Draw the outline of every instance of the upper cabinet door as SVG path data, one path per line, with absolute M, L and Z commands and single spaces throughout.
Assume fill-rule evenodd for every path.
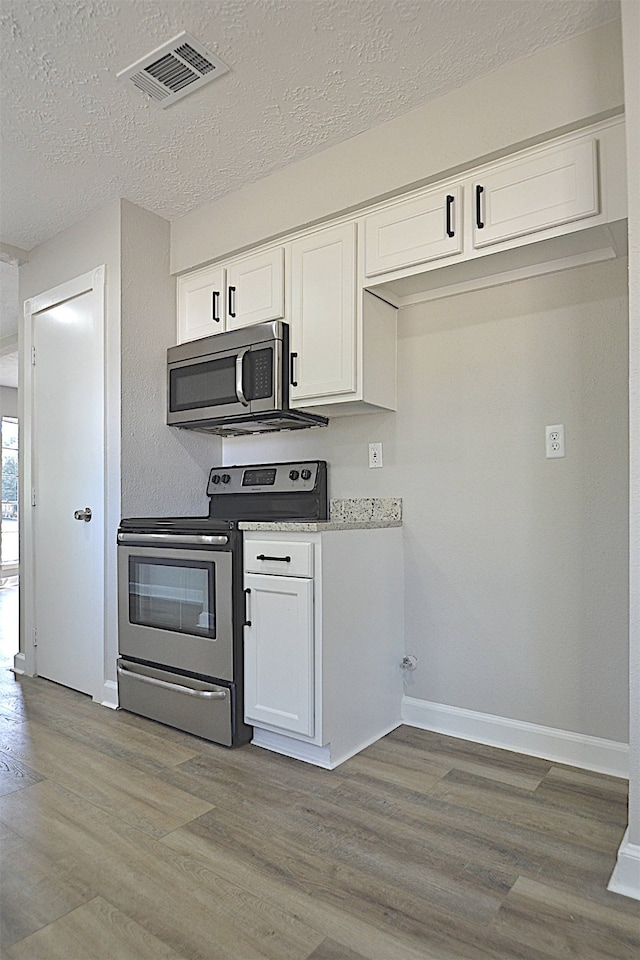
M 260 254 L 249 256 L 227 264 L 227 301 L 226 305 L 227 329 L 233 329 L 264 321 L 283 319 L 285 307 L 284 288 L 284 248 L 278 247 Z
M 597 164 L 597 142 L 595 138 L 539 151 L 534 155 L 505 161 L 473 183 L 474 202 L 473 237 L 474 247 L 478 248 L 514 238 L 594 215 L 599 212 Z
M 291 349 L 294 354 L 291 399 L 298 402 L 306 398 L 327 397 L 355 392 L 356 388 L 356 224 L 348 223 L 321 231 L 291 242 L 291 281 L 292 299 L 290 316 L 291 334 Z
M 365 218 L 365 272 L 368 277 L 460 253 L 462 249 L 462 234 L 461 211 L 462 190 L 458 185 L 449 189 L 438 188 L 426 191 L 419 197 L 396 203 L 381 211 Z
M 225 269 L 219 266 L 201 268 L 178 278 L 177 283 L 178 343 L 180 343 L 219 333 L 224 329 Z

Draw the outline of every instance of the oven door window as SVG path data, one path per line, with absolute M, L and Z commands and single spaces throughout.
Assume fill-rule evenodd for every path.
M 210 561 L 169 559 L 129 556 L 129 623 L 214 639 L 216 635 L 215 600 L 215 564 Z

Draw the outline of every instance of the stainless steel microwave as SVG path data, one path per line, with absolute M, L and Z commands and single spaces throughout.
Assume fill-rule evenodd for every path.
M 167 352 L 167 421 L 168 425 L 226 436 L 241 435 L 327 425 L 328 418 L 289 408 L 289 386 L 295 383 L 295 362 L 297 354 L 289 352 L 289 325 L 281 321 L 270 321 L 245 327 L 171 347 Z

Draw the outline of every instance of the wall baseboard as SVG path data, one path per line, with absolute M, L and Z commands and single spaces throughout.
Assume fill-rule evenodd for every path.
M 113 709 L 117 709 L 119 704 L 118 701 L 118 692 L 117 681 L 104 681 L 102 693 L 98 700 L 103 706 Z
M 254 728 L 254 734 L 252 744 L 268 750 L 328 769 L 332 769 L 330 750 L 328 746 L 319 746 L 259 728 Z
M 408 725 L 557 762 L 627 779 L 629 775 L 629 748 L 627 744 L 482 713 L 405 696 L 402 702 L 402 720 Z
M 15 674 L 22 675 L 26 675 L 27 671 L 26 666 L 26 661 L 25 656 L 23 652 L 18 652 L 14 657 L 14 661 L 13 670 Z
M 337 751 L 331 743 L 321 746 L 310 744 L 292 737 L 255 727 L 252 744 L 332 771 L 341 764 L 385 736 L 400 725 L 400 720 L 390 726 L 383 729 L 364 741 L 341 750 Z
M 640 901 L 640 846 L 629 841 L 627 829 L 619 849 L 617 863 L 611 876 L 607 889 L 615 893 L 635 899 Z

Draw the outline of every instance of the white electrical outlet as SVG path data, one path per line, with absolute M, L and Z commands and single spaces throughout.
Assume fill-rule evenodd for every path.
M 382 442 L 376 442 L 372 443 L 369 443 L 369 468 L 381 468 L 383 464 Z
M 565 457 L 565 436 L 563 423 L 554 425 L 547 425 L 545 428 L 545 446 L 547 458 L 561 458 Z

